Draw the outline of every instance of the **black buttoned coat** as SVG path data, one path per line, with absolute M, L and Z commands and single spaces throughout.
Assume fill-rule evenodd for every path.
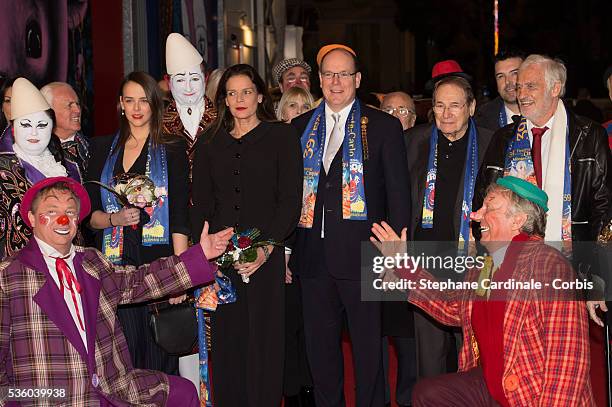
M 251 228 L 259 228 L 262 239 L 271 239 L 283 245 L 297 226 L 301 209 L 303 168 L 299 138 L 294 127 L 278 122 L 263 122 L 240 139 L 236 139 L 223 129 L 213 136 L 201 137 L 196 146 L 192 175 L 192 196 L 193 204 L 191 216 L 194 240 L 199 238 L 205 220 L 209 222 L 211 234 L 229 226 L 241 231 Z M 244 283 L 233 267 L 224 271 L 237 289 L 237 303 L 220 305 L 212 316 L 212 339 L 215 364 L 213 379 L 215 391 L 215 403 L 219 405 L 252 405 L 271 406 L 280 404 L 283 378 L 284 344 L 284 249 L 277 246 L 268 260 L 251 276 L 248 284 Z

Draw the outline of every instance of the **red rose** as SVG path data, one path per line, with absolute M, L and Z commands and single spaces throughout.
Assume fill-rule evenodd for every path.
M 226 251 L 230 251 L 230 252 L 234 250 L 235 248 L 232 241 L 230 240 L 228 245 Z
M 240 249 L 244 249 L 250 247 L 252 243 L 252 241 L 249 237 L 243 236 L 238 238 L 238 246 Z

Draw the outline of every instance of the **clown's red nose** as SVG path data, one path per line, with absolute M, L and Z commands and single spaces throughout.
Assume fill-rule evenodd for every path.
M 57 223 L 60 225 L 67 225 L 69 224 L 69 220 L 68 216 L 64 215 L 62 215 L 57 219 Z

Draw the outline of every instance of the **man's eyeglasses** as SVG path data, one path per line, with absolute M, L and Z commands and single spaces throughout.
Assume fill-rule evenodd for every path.
M 322 72 L 321 75 L 325 80 L 331 81 L 336 76 L 341 80 L 347 80 L 351 77 L 357 74 L 354 72 L 352 73 L 344 71 L 340 72 L 331 72 L 327 71 L 329 72 Z
M 389 107 L 390 108 L 381 109 L 385 112 L 389 114 L 394 115 L 396 111 L 400 116 L 406 117 L 409 114 L 415 114 L 415 111 L 402 107 L 397 108 L 393 108 Z
M 443 114 L 446 108 L 452 114 L 456 114 L 460 112 L 467 103 L 466 101 L 465 103 L 464 103 L 460 105 L 458 103 L 454 103 L 448 106 L 444 106 L 446 105 L 440 103 L 436 103 L 433 107 L 433 109 L 434 113 L 439 114 Z

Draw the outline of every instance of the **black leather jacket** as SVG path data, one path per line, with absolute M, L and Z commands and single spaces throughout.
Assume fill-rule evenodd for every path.
M 608 217 L 608 210 L 612 196 L 612 177 L 610 173 L 612 166 L 612 159 L 605 130 L 602 126 L 586 118 L 577 115 L 566 109 L 568 116 L 571 164 L 572 218 L 572 241 L 595 241 Z M 500 129 L 495 133 L 488 149 L 477 179 L 473 208 L 481 208 L 487 186 L 503 175 L 506 149 L 510 140 L 515 133 L 518 122 Z M 480 233 L 474 227 L 473 232 L 478 239 Z

